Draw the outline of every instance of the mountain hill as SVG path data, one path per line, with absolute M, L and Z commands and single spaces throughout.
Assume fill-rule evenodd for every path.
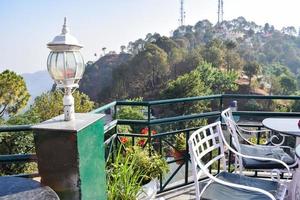
M 285 27 L 280 30 L 275 29 L 274 26 L 267 23 L 262 26 L 251 21 L 247 21 L 244 17 L 237 17 L 239 18 L 214 25 L 206 19 L 198 22 L 193 26 L 183 26 L 174 31 L 171 37 L 160 36 L 156 33 L 146 35 L 145 39 L 138 39 L 128 44 L 127 49 L 128 54 L 123 53 L 119 54 L 110 54 L 101 58 L 96 62 L 88 65 L 83 78 L 80 83 L 80 90 L 89 95 L 92 100 L 102 103 L 117 99 L 125 99 L 139 97 L 144 97 L 145 100 L 154 98 L 156 99 L 160 98 L 161 91 L 165 89 L 170 81 L 174 80 L 194 70 L 203 62 L 211 63 L 212 67 L 227 72 L 235 72 L 239 77 L 243 77 L 245 73 L 249 79 L 249 84 L 247 90 L 242 90 L 250 92 L 255 91 L 259 88 L 270 94 L 276 94 L 289 95 L 295 93 L 300 87 L 300 39 L 299 34 L 295 27 Z
M 47 91 L 50 90 L 53 84 L 53 80 L 51 78 L 49 74 L 45 69 L 44 71 L 40 71 L 33 73 L 25 73 L 21 75 L 24 79 L 26 83 L 27 87 L 28 90 L 31 96 L 30 102 L 31 104 L 34 99 L 34 98 Z
M 80 91 L 83 92 L 89 96 L 92 100 L 97 101 L 101 93 L 105 93 L 104 89 L 107 88 L 112 85 L 113 80 L 112 75 L 113 70 L 115 69 L 122 64 L 128 62 L 128 60 L 132 57 L 130 54 L 122 53 L 120 54 L 108 54 L 100 58 L 100 59 L 93 63 L 91 63 L 86 66 L 85 72 L 81 81 L 80 82 Z

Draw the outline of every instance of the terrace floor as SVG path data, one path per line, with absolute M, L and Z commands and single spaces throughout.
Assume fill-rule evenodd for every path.
M 182 187 L 180 189 L 176 189 L 157 195 L 157 200 L 195 200 L 195 188 L 194 184 L 193 184 Z
M 156 200 L 195 200 L 196 198 L 196 193 L 194 184 L 191 184 L 172 190 L 156 195 Z M 265 176 L 266 177 L 269 173 L 262 172 L 258 172 L 261 176 Z M 202 183 L 203 187 L 204 187 L 206 183 L 206 180 L 199 182 L 200 186 Z M 250 172 L 244 172 L 246 176 L 247 175 L 254 175 Z M 270 178 L 261 178 L 264 179 L 270 180 Z M 288 197 L 284 198 L 287 199 L 288 199 Z

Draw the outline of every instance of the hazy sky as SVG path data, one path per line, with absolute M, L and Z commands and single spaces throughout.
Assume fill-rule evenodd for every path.
M 19 73 L 29 72 L 33 72 L 46 69 L 46 61 L 49 51 L 45 45 L 54 38 L 53 37 L 60 33 L 64 16 L 67 16 L 69 25 L 71 32 L 85 47 L 81 50 L 86 61 L 91 60 L 95 60 L 94 53 L 101 54 L 102 47 L 107 47 L 107 51 L 114 50 L 118 52 L 121 45 L 127 45 L 129 41 L 133 41 L 139 38 L 144 38 L 147 33 L 152 33 L 157 32 L 163 35 L 170 36 L 170 31 L 175 29 L 179 25 L 178 21 L 179 15 L 179 0 L 0 0 L 0 71 L 7 69 L 13 70 Z M 248 20 L 254 21 L 258 24 L 262 25 L 267 22 L 278 28 L 292 25 L 298 28 L 300 25 L 300 0 L 224 0 L 224 19 L 229 20 L 239 16 L 243 16 Z M 204 19 L 208 19 L 215 24 L 217 17 L 217 4 L 218 0 L 185 0 L 186 24 L 194 25 L 198 21 Z

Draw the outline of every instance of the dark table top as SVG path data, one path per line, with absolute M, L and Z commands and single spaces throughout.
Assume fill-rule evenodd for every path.
M 298 122 L 300 119 L 300 118 L 267 118 L 262 121 L 262 123 L 263 125 L 268 128 L 274 131 L 298 137 L 300 137 L 300 127 L 298 126 Z
M 37 200 L 59 200 L 59 198 L 55 192 L 49 187 L 41 185 L 42 184 L 38 182 L 30 179 L 24 178 L 14 177 L 4 176 L 0 176 L 0 200 L 19 200 L 24 199 Z

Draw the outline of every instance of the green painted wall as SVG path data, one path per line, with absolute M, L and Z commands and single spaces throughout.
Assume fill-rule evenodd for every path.
M 77 134 L 77 141 L 79 157 L 79 171 L 80 175 L 81 193 L 81 199 L 86 200 L 106 200 L 106 186 L 105 165 L 105 161 L 104 154 L 105 156 L 104 139 L 104 126 L 102 120 L 99 120 L 94 123 L 90 125 L 82 130 Z

